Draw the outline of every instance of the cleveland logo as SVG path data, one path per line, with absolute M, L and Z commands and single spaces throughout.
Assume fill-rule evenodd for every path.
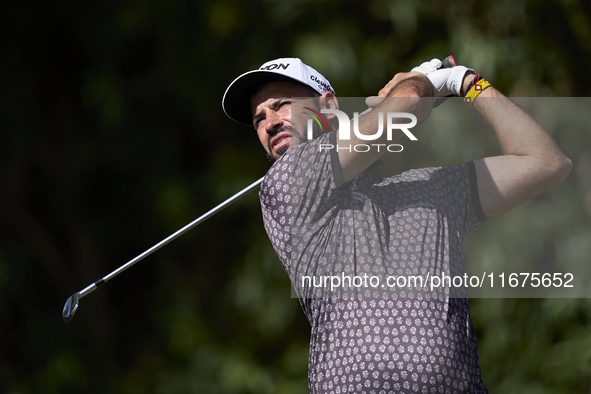
M 311 75 L 310 78 L 313 82 L 317 83 L 320 88 L 322 89 L 322 87 L 325 91 L 329 91 L 334 94 L 335 94 L 334 90 L 332 88 L 328 83 L 313 75 Z

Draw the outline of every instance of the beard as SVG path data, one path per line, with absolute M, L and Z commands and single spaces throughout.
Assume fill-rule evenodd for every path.
M 276 160 L 280 157 L 291 147 L 296 145 L 303 140 L 299 137 L 300 133 L 292 126 L 282 126 L 273 131 L 273 133 L 269 134 L 268 139 L 266 152 L 266 156 L 270 163 L 274 164 Z M 271 145 L 271 139 L 280 133 L 286 131 L 290 131 L 291 141 L 290 146 L 284 146 L 280 148 L 276 151 L 277 157 L 276 157 L 271 153 L 268 152 L 273 152 Z
M 266 157 L 269 162 L 273 164 L 290 148 L 300 143 L 305 141 L 305 135 L 301 133 L 293 126 L 282 126 L 269 135 L 266 152 Z M 276 135 L 285 131 L 289 131 L 291 135 L 291 139 L 290 146 L 284 146 L 280 148 L 276 151 L 277 156 L 276 157 L 271 153 L 268 152 L 273 152 L 270 141 Z M 313 124 L 313 137 L 314 139 L 324 133 L 324 132 L 317 124 Z
M 277 150 L 278 157 L 275 157 L 270 154 L 267 151 L 266 153 L 266 157 L 268 161 L 272 164 L 273 164 L 290 148 L 285 146 Z

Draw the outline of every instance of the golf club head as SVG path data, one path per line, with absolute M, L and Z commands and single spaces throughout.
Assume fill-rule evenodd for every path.
M 67 323 L 71 320 L 79 306 L 79 298 L 77 293 L 74 293 L 66 302 L 63 309 L 62 314 L 63 319 Z

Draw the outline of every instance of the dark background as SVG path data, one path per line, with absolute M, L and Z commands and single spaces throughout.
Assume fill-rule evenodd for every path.
M 269 0 L 246 2 L 236 0 L 168 1 L 31 2 L 26 0 L 2 5 L 0 31 L 0 206 L 0 391 L 8 393 L 306 393 L 309 327 L 296 300 L 290 297 L 290 284 L 264 233 L 257 196 L 251 194 L 82 300 L 77 316 L 66 326 L 60 316 L 67 297 L 100 278 L 263 175 L 269 167 L 253 130 L 226 119 L 220 104 L 225 87 L 237 76 L 273 58 L 297 56 L 327 76 L 339 96 L 373 96 L 394 75 L 429 59 L 453 54 L 459 62 L 476 69 L 508 96 L 588 97 L 591 93 L 591 3 L 580 0 L 544 1 L 352 1 Z M 472 299 L 472 313 L 479 340 L 483 378 L 493 393 L 589 393 L 591 386 L 591 304 L 588 299 Z M 569 177 L 540 208 L 543 215 L 563 218 L 546 235 L 541 252 L 557 257 L 567 247 L 584 263 L 590 263 L 591 155 L 587 130 L 567 130 L 559 143 L 576 167 Z M 531 218 L 517 209 L 498 220 L 507 231 L 484 229 L 467 256 L 489 256 L 505 249 L 506 232 Z M 470 160 L 458 143 L 452 160 Z M 552 203 L 567 195 L 570 203 Z M 436 156 L 425 164 L 440 165 Z

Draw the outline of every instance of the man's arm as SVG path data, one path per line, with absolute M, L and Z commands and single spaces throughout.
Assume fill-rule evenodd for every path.
M 429 116 L 432 109 L 432 100 L 421 99 L 421 97 L 433 97 L 433 86 L 426 76 L 417 72 L 397 73 L 380 92 L 378 97 L 385 98 L 390 97 L 396 100 L 386 100 L 374 98 L 366 103 L 370 106 L 375 107 L 373 111 L 359 118 L 359 129 L 362 134 L 374 134 L 379 128 L 379 113 L 396 112 L 404 112 L 414 114 L 417 118 L 417 125 Z M 352 131 L 349 140 L 342 140 L 338 138 L 338 155 L 340 166 L 341 181 L 344 184 L 352 180 L 360 173 L 370 166 L 386 152 L 385 147 L 378 150 L 375 146 L 369 152 L 356 152 L 352 149 L 348 150 L 345 148 L 359 144 L 368 144 L 368 141 L 358 138 Z M 394 131 L 391 140 L 386 140 L 386 121 L 384 118 L 384 129 L 380 138 L 369 142 L 371 144 L 393 144 L 405 135 L 401 130 Z M 401 119 L 399 123 L 407 123 L 409 119 Z M 351 122 L 351 132 L 353 127 Z
M 483 212 L 489 218 L 505 212 L 519 205 L 529 199 L 557 185 L 567 177 L 572 168 L 572 164 L 542 127 L 526 113 L 490 85 L 473 101 L 473 108 L 485 122 L 491 126 L 501 147 L 503 155 L 475 160 L 479 197 Z M 474 75 L 465 76 L 462 92 L 467 88 Z

